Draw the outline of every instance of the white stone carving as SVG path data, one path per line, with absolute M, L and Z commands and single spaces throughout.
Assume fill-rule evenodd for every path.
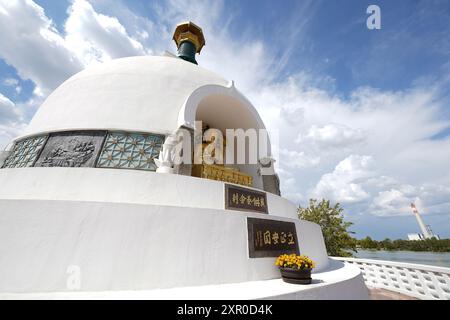
M 277 174 L 275 172 L 274 164 L 276 160 L 272 158 L 269 157 L 259 158 L 258 163 L 259 166 L 258 171 L 259 175 L 273 175 Z
M 156 172 L 163 173 L 173 173 L 175 172 L 174 168 L 175 160 L 177 156 L 177 151 L 176 147 L 178 143 L 178 138 L 176 134 L 170 134 L 166 139 L 159 154 L 159 158 L 155 159 L 155 163 L 158 167 Z

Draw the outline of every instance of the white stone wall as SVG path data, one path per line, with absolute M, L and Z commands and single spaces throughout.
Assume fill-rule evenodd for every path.
M 85 201 L 146 204 L 217 209 L 224 209 L 224 183 L 222 182 L 180 175 L 158 173 L 147 171 L 120 169 L 94 168 L 62 168 L 54 167 L 50 168 L 34 167 L 28 168 L 0 169 L 0 176 L 0 199 L 23 199 Z M 295 205 L 286 199 L 267 192 L 269 214 L 276 216 L 292 218 L 297 218 L 297 209 Z
M 33 200 L 0 200 L 0 293 L 67 291 L 68 271 L 69 266 L 75 266 L 81 270 L 81 291 L 126 290 L 138 290 L 239 282 L 279 278 L 279 272 L 274 264 L 275 258 L 249 258 L 246 217 L 268 217 L 265 215 L 210 209 L 96 202 Z M 272 217 L 284 221 L 295 221 L 301 252 L 310 256 L 318 265 L 316 271 L 327 269 L 328 260 L 319 228 L 314 224 L 297 220 Z
M 274 265 L 275 258 L 249 258 L 248 251 L 247 217 L 254 217 L 295 222 L 300 251 L 317 262 L 316 273 L 326 269 L 329 263 L 320 227 L 314 223 L 298 220 L 296 206 L 282 197 L 267 192 L 268 214 L 250 213 L 225 209 L 224 183 L 193 177 L 134 170 L 83 168 L 17 168 L 0 170 L 0 292 L 32 292 L 65 291 L 68 277 L 67 268 L 72 265 L 80 267 L 82 280 L 82 290 L 134 290 L 240 282 L 278 278 L 280 273 Z

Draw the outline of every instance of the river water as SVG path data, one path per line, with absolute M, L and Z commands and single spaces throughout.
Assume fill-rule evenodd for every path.
M 354 253 L 355 258 L 382 260 L 402 262 L 429 265 L 445 267 L 450 268 L 450 252 L 445 253 L 423 252 L 401 251 L 386 251 L 364 250 L 358 250 L 358 253 Z

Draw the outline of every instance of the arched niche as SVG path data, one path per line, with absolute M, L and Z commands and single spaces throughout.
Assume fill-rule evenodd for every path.
M 257 137 L 259 140 L 259 129 L 265 130 L 265 126 L 256 110 L 248 100 L 237 90 L 236 90 L 232 82 L 226 87 L 215 85 L 207 85 L 199 88 L 191 94 L 180 111 L 179 118 L 179 126 L 194 129 L 195 121 L 201 121 L 206 124 L 211 128 L 219 129 L 225 137 L 226 135 L 226 129 L 256 129 Z M 253 187 L 263 189 L 263 184 L 262 179 L 258 172 L 258 164 L 253 163 L 237 164 L 235 165 L 240 171 L 248 174 L 253 177 Z M 249 159 L 248 152 L 250 142 L 246 141 L 246 161 Z M 270 142 L 267 136 L 267 153 L 270 154 Z M 237 154 L 237 142 L 235 139 L 235 154 Z

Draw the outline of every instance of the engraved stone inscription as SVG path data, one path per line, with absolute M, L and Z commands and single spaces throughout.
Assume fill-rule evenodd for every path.
M 225 184 L 225 209 L 233 209 L 237 210 L 250 211 L 268 214 L 267 197 L 265 192 L 261 192 L 243 187 L 239 187 L 234 185 Z
M 282 254 L 289 254 L 294 253 L 299 254 L 299 249 L 295 223 L 265 219 L 254 218 L 248 217 L 247 219 L 249 254 L 249 258 L 272 257 L 276 257 Z

